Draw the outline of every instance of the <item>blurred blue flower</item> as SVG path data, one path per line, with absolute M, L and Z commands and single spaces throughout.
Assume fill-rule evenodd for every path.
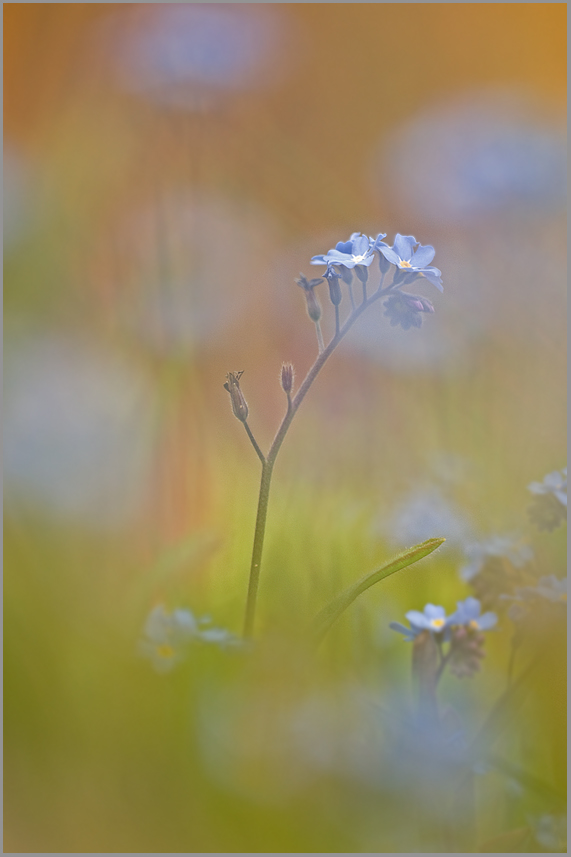
M 384 303 L 385 310 L 384 315 L 390 319 L 391 326 L 395 326 L 400 325 L 405 331 L 413 327 L 420 328 L 422 324 L 422 313 L 434 313 L 434 308 L 431 302 L 427 299 L 418 295 L 413 295 L 401 292 L 397 292 L 389 297 Z
M 414 492 L 404 498 L 401 504 L 397 506 L 394 513 L 382 527 L 383 531 L 391 542 L 404 546 L 408 546 L 435 536 L 442 536 L 446 538 L 446 545 L 460 545 L 471 535 L 471 527 L 469 521 L 458 507 L 447 500 L 440 491 L 434 488 L 426 488 Z
M 535 495 L 542 495 L 553 494 L 563 506 L 567 507 L 567 469 L 566 467 L 559 471 L 554 471 L 546 475 L 541 483 L 533 482 L 529 484 L 528 490 Z
M 509 536 L 495 536 L 485 540 L 465 546 L 464 552 L 469 562 L 460 569 L 460 577 L 467 582 L 471 580 L 482 570 L 489 559 L 499 557 L 507 559 L 516 568 L 521 568 L 532 558 L 533 552 L 529 546 L 521 543 L 517 537 Z
M 495 613 L 491 612 L 487 612 L 481 615 L 481 604 L 479 600 L 469 595 L 464 601 L 457 602 L 457 610 L 450 619 L 450 622 L 456 625 L 464 625 L 473 630 L 482 631 L 492 629 L 497 623 L 497 617 Z
M 414 212 L 433 224 L 435 219 L 445 224 L 509 211 L 518 216 L 535 211 L 541 213 L 564 208 L 566 180 L 566 140 L 563 128 L 545 116 L 545 101 L 535 103 L 528 93 L 514 89 L 498 90 L 494 90 L 465 94 L 442 105 L 431 104 L 397 130 L 383 155 L 382 168 L 405 210 Z
M 529 519 L 540 529 L 551 531 L 559 526 L 567 518 L 567 469 L 565 468 L 560 471 L 554 471 L 546 475 L 541 483 L 533 482 L 527 487 L 534 496 L 532 503 L 528 510 Z
M 197 620 L 189 609 L 176 609 L 169 613 L 163 605 L 157 605 L 150 613 L 145 623 L 143 639 L 139 642 L 139 652 L 149 658 L 157 671 L 162 672 L 170 671 L 174 665 L 184 658 L 187 645 L 194 641 L 217 645 L 223 648 L 242 645 L 242 641 L 232 633 L 224 629 L 203 626 L 210 624 L 211 620 L 208 616 Z
M 560 579 L 553 575 L 541 577 L 535 586 L 529 586 L 521 587 L 516 590 L 516 596 L 525 600 L 534 599 L 538 596 L 552 602 L 561 602 L 566 603 L 567 599 L 567 577 Z
M 550 814 L 544 814 L 536 818 L 530 819 L 530 823 L 534 832 L 537 843 L 547 851 L 558 853 L 567 853 L 567 818 L 565 814 L 558 815 Z
M 394 244 L 392 248 L 381 242 L 375 242 L 375 246 L 386 260 L 397 267 L 398 271 L 394 282 L 408 285 L 423 275 L 427 279 L 442 292 L 441 270 L 429 265 L 435 254 L 434 248 L 430 245 L 420 245 L 413 236 L 404 236 L 397 233 Z
M 187 642 L 198 635 L 198 624 L 192 613 L 188 610 L 178 609 L 169 613 L 163 605 L 158 605 L 152 609 L 145 623 L 143 639 L 139 642 L 139 650 L 141 654 L 149 658 L 155 669 L 162 673 L 170 671 L 184 656 L 184 647 Z
M 104 34 L 109 42 L 114 61 L 118 64 L 123 83 L 131 90 L 146 95 L 172 107 L 191 110 L 212 108 L 224 92 L 234 93 L 239 90 L 266 87 L 275 82 L 288 67 L 279 58 L 284 58 L 291 38 L 289 22 L 278 12 L 261 12 L 253 7 L 222 4 L 151 4 L 151 8 L 143 9 L 127 27 L 117 27 L 115 17 L 104 23 Z
M 426 630 L 430 631 L 432 634 L 443 635 L 447 640 L 449 629 L 452 623 L 453 617 L 446 617 L 446 612 L 443 607 L 431 604 L 427 604 L 422 612 L 414 610 L 407 612 L 405 615 L 409 622 L 410 628 L 408 628 L 401 623 L 395 622 L 390 623 L 390 628 L 404 635 L 407 641 L 412 641 L 421 633 Z

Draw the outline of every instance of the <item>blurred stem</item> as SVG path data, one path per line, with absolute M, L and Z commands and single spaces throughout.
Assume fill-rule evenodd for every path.
M 366 282 L 362 282 L 363 300 L 364 303 L 367 299 L 367 286 Z
M 318 343 L 319 353 L 322 353 L 324 350 L 324 343 L 320 323 L 319 321 L 316 321 L 315 324 L 316 331 Z
M 243 633 L 245 638 L 251 637 L 254 623 L 262 555 L 272 473 L 277 456 L 292 421 L 300 405 L 326 361 L 360 315 L 374 302 L 388 293 L 379 286 L 374 294 L 354 309 L 343 325 L 339 328 L 339 313 L 336 305 L 336 332 L 330 342 L 318 355 L 293 399 L 288 398 L 288 407 L 266 458 L 262 454 L 245 422 L 244 425 L 262 463 L 262 471 L 256 521 Z

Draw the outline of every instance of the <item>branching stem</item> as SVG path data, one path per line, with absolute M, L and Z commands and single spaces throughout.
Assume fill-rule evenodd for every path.
M 245 422 L 244 425 L 262 463 L 262 470 L 255 530 L 244 624 L 244 638 L 251 637 L 254 623 L 258 588 L 272 473 L 277 456 L 293 418 L 315 379 L 329 357 L 360 315 L 373 303 L 388 293 L 388 289 L 384 290 L 380 287 L 357 307 L 353 304 L 353 310 L 340 328 L 338 306 L 335 307 L 336 315 L 336 332 L 326 347 L 320 352 L 292 400 L 288 396 L 288 407 L 276 434 L 267 456 L 265 459 Z

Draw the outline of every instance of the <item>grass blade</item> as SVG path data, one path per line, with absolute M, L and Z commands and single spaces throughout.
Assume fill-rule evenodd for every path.
M 445 540 L 444 538 L 432 538 L 403 552 L 387 562 L 378 569 L 368 574 L 338 595 L 317 614 L 314 624 L 314 632 L 317 642 L 320 642 L 332 625 L 355 600 L 360 595 L 372 586 L 393 574 L 417 562 L 430 554 L 440 546 Z

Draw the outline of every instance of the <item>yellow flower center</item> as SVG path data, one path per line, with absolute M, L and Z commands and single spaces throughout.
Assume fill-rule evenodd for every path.
M 412 268 L 412 267 L 411 263 L 405 260 L 400 259 L 399 262 L 399 267 L 404 268 Z
M 441 618 L 437 618 L 430 621 L 433 628 L 438 629 L 439 629 L 445 624 L 445 620 Z
M 168 643 L 164 643 L 157 647 L 157 654 L 162 658 L 171 658 L 174 654 L 174 650 L 172 646 Z
M 479 625 L 477 621 L 475 620 L 470 620 L 467 626 L 473 630 L 477 630 L 479 629 Z

